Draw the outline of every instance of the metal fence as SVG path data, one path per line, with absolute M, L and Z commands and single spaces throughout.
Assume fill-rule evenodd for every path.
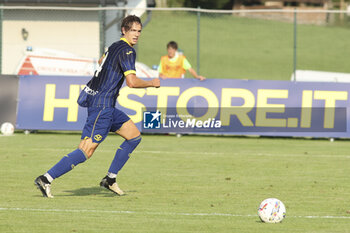
M 2 74 L 18 74 L 18 68 L 24 61 L 25 54 L 39 51 L 42 56 L 56 55 L 80 58 L 98 59 L 104 48 L 120 38 L 120 21 L 126 14 L 134 14 L 141 15 L 144 25 L 142 35 L 137 47 L 137 60 L 151 67 L 156 67 L 159 63 L 161 56 L 166 54 L 166 44 L 170 41 L 176 41 L 179 45 L 179 49 L 188 59 L 194 69 L 208 78 L 285 80 L 289 80 L 295 70 L 311 70 L 350 73 L 349 61 L 350 57 L 350 15 L 345 11 L 339 11 L 316 9 L 252 10 L 240 10 L 224 11 L 197 9 L 173 8 L 152 8 L 138 9 L 115 7 L 83 8 L 61 7 L 16 7 L 2 6 L 0 12 L 0 38 L 1 48 L 0 57 Z

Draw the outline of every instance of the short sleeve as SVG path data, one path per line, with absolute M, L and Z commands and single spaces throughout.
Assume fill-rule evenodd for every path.
M 183 63 L 183 67 L 186 71 L 187 70 L 191 68 L 191 64 L 189 62 L 185 57 Z
M 120 63 L 122 71 L 124 74 L 124 76 L 127 76 L 129 74 L 136 74 L 135 61 L 136 63 L 136 54 L 134 50 L 130 48 L 131 49 L 126 49 L 122 51 L 121 50 L 120 59 Z

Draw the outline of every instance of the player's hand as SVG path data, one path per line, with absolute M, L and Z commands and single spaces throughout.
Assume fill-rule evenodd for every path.
M 203 76 L 198 76 L 198 79 L 201 81 L 203 81 L 207 79 Z
M 163 80 L 167 79 L 168 77 L 167 78 L 164 74 L 160 73 L 159 74 L 159 78 Z
M 156 78 L 152 80 L 152 83 L 153 87 L 159 88 L 160 86 L 160 80 L 157 78 Z

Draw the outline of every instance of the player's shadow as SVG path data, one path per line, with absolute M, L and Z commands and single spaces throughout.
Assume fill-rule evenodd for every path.
M 68 194 L 66 195 L 63 196 L 101 196 L 99 195 L 106 196 L 114 196 L 116 195 L 107 190 L 103 188 L 94 186 L 94 187 L 85 188 L 81 188 L 73 190 L 65 190 L 64 192 Z

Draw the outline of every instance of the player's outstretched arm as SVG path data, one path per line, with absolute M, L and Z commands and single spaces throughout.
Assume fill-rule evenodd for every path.
M 206 78 L 204 76 L 198 75 L 194 69 L 192 68 L 187 69 L 189 70 L 189 71 L 195 78 L 200 80 L 201 81 L 205 80 Z
M 152 87 L 156 87 L 156 88 L 160 87 L 160 83 L 159 79 L 155 78 L 155 79 L 148 80 L 144 80 L 137 78 L 135 74 L 128 74 L 126 77 L 126 83 L 128 87 L 133 88 L 141 88 Z

